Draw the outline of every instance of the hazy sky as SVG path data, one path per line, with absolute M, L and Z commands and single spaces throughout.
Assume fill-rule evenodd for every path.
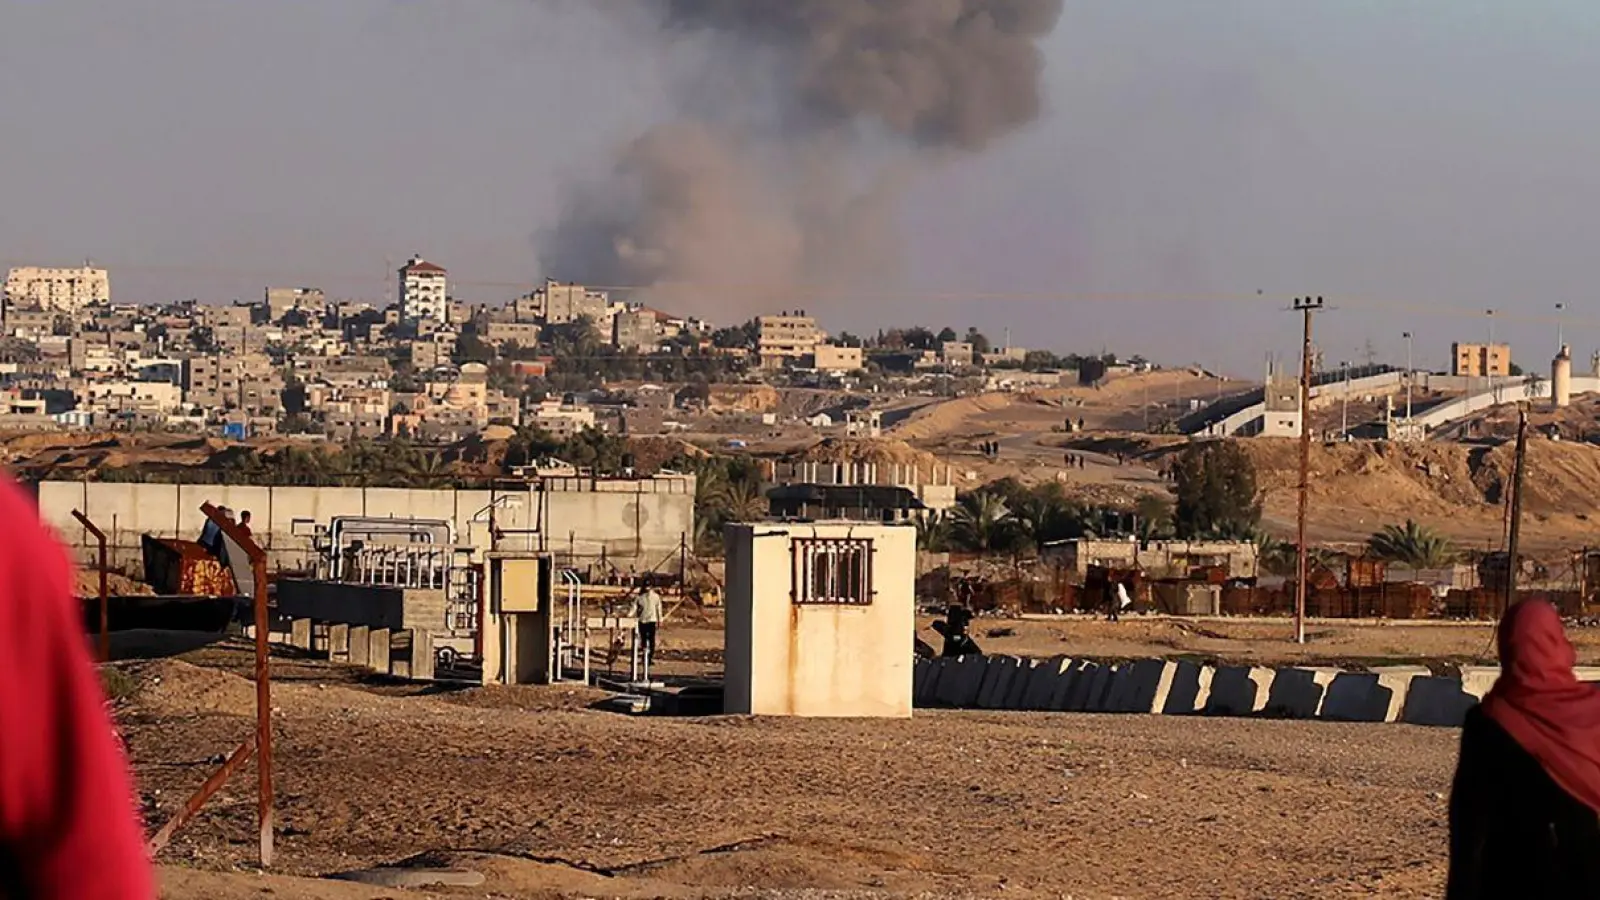
M 1337 308 L 1317 320 L 1327 359 L 1359 358 L 1368 339 L 1382 360 L 1403 358 L 1402 330 L 1416 331 L 1418 360 L 1443 366 L 1450 341 L 1484 337 L 1489 307 L 1523 363 L 1541 369 L 1555 347 L 1555 303 L 1567 303 L 1567 333 L 1581 361 L 1600 343 L 1600 115 L 1591 95 L 1600 78 L 1600 5 L 1569 0 L 1410 0 L 1252 0 L 1072 2 L 1047 46 L 1046 114 L 1030 129 L 916 184 L 904 211 L 905 275 L 881 287 L 899 296 L 874 303 L 822 302 L 825 327 L 862 330 L 905 321 L 980 327 L 1026 346 L 1144 353 L 1173 364 L 1199 361 L 1253 376 L 1267 352 L 1296 353 L 1299 320 L 1281 310 L 1295 293 L 1320 292 Z M 415 250 L 447 266 L 465 299 L 502 300 L 539 278 L 537 235 L 559 215 L 566 186 L 609 158 L 619 143 L 672 112 L 662 86 L 673 52 L 626 32 L 583 0 L 138 0 L 0 0 L 0 264 L 72 264 L 87 256 L 111 267 L 114 295 L 123 300 L 255 298 L 266 284 L 316 284 L 340 296 L 383 297 L 385 272 Z M 755 311 L 733 306 L 729 322 Z

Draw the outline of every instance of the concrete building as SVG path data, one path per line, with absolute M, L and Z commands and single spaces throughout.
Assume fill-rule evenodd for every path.
M 418 256 L 414 256 L 408 263 L 399 270 L 399 306 L 402 319 L 412 322 L 427 320 L 442 324 L 449 322 L 449 303 L 447 279 L 447 270 Z
M 1468 377 L 1509 377 L 1511 373 L 1511 352 L 1508 344 L 1500 343 L 1491 344 L 1461 343 L 1452 344 L 1452 375 Z
M 514 306 L 517 320 L 552 325 L 567 324 L 586 316 L 605 334 L 610 334 L 612 312 L 608 292 L 588 289 L 581 284 L 571 283 L 564 284 L 553 279 L 547 279 L 544 285 L 516 301 Z
M 654 351 L 661 340 L 661 330 L 659 318 L 654 311 L 646 309 L 634 309 L 620 312 L 616 315 L 612 333 L 613 343 L 619 350 L 646 353 Z
M 264 304 L 267 310 L 268 322 L 279 322 L 291 311 L 298 311 L 309 315 L 320 316 L 325 312 L 327 305 L 326 295 L 322 289 L 303 287 L 266 287 L 264 294 Z
M 780 368 L 814 354 L 824 336 L 817 327 L 815 320 L 802 311 L 784 312 L 774 316 L 763 316 L 758 318 L 758 341 L 757 352 L 760 365 L 765 368 Z
M 1269 371 L 1264 392 L 1264 409 L 1260 422 L 1260 435 L 1268 437 L 1296 437 L 1300 435 L 1302 424 L 1302 415 L 1300 407 L 1301 389 L 1299 378 L 1290 374 Z
M 565 405 L 558 399 L 546 399 L 529 409 L 526 419 L 533 427 L 542 430 L 559 439 L 565 439 L 596 427 L 596 415 L 594 409 L 587 406 Z
M 211 410 L 238 408 L 241 404 L 241 387 L 244 377 L 244 366 L 240 357 L 224 354 L 193 356 L 185 362 L 183 387 L 185 404 Z
M 87 265 L 74 268 L 16 267 L 9 270 L 4 290 L 7 307 L 16 306 L 75 313 L 92 304 L 110 302 L 109 278 L 107 270 Z
M 862 369 L 864 364 L 862 347 L 848 347 L 830 344 L 817 344 L 814 349 L 810 367 L 824 372 L 837 373 L 853 372 Z
M 756 523 L 729 525 L 725 532 L 727 567 L 724 712 L 738 714 L 835 717 L 910 717 L 912 713 L 912 674 L 915 615 L 916 532 L 913 526 L 829 522 L 812 524 Z
M 514 343 L 521 347 L 536 347 L 540 338 L 541 326 L 536 323 L 526 322 L 488 322 L 480 334 L 484 342 L 493 346 L 499 347 L 509 343 Z
M 940 359 L 946 366 L 971 366 L 974 359 L 974 348 L 970 342 L 962 341 L 946 341 L 941 344 L 940 351 Z

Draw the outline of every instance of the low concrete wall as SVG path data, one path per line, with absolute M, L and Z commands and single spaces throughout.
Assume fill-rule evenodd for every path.
M 285 579 L 278 582 L 277 607 L 281 615 L 324 622 L 400 630 L 415 629 L 440 632 L 448 630 L 445 595 L 443 591 L 392 587 L 303 579 Z

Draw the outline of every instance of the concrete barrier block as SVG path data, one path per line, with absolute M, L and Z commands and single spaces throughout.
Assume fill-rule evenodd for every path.
M 943 660 L 944 666 L 938 679 L 936 698 L 940 705 L 955 708 L 965 708 L 974 706 L 987 668 L 987 658 L 982 656 L 964 656 L 956 658 Z
M 1401 718 L 1411 682 L 1418 677 L 1431 677 L 1431 671 L 1423 666 L 1395 666 L 1393 667 L 1375 667 L 1372 671 L 1378 675 L 1377 702 L 1383 702 L 1387 704 L 1384 722 L 1398 722 Z
M 309 652 L 313 646 L 313 622 L 309 619 L 294 619 L 291 623 L 289 644 L 293 648 Z
M 1118 667 L 1109 689 L 1104 705 L 1107 712 L 1151 714 L 1162 708 L 1171 684 L 1176 664 L 1160 659 L 1146 659 L 1124 664 Z
M 1081 660 L 1067 660 L 1062 664 L 1060 673 L 1051 692 L 1047 708 L 1052 711 L 1064 711 L 1068 708 L 1068 704 L 1071 693 L 1082 672 L 1093 663 Z
M 1266 714 L 1288 718 L 1303 719 L 1315 718 L 1321 710 L 1327 688 L 1339 673 L 1337 669 L 1327 668 L 1294 667 L 1276 670 L 1264 708 Z
M 1203 711 L 1208 700 L 1214 675 L 1214 668 L 1187 661 L 1176 661 L 1173 666 L 1165 700 L 1158 708 L 1161 713 L 1171 715 L 1188 715 Z
M 1012 675 L 1010 684 L 1000 708 L 1011 710 L 1020 710 L 1025 709 L 1024 700 L 1030 682 L 1039 667 L 1038 660 L 1024 658 L 1018 661 L 1017 669 Z
M 1113 665 L 1099 667 L 1090 678 L 1083 712 L 1108 712 L 1107 703 L 1114 683 L 1121 665 Z
M 1378 674 L 1370 672 L 1339 672 L 1326 688 L 1320 713 L 1321 718 L 1332 721 L 1361 722 L 1382 722 L 1386 720 L 1389 706 L 1389 692 L 1380 689 Z
M 1216 669 L 1210 694 L 1205 707 L 1205 713 L 1212 715 L 1249 715 L 1264 709 L 1274 676 L 1274 670 L 1265 667 L 1221 666 Z
M 350 656 L 350 636 L 351 626 L 341 623 L 333 623 L 328 626 L 328 654 L 330 659 L 336 661 L 348 661 Z
M 1014 657 L 991 657 L 981 686 L 977 704 L 982 709 L 1003 709 L 1003 702 L 1013 678 L 1020 669 L 1020 660 Z
M 1462 666 L 1461 671 L 1461 684 L 1464 691 L 1480 700 L 1491 690 L 1501 674 L 1499 666 Z
M 1426 676 L 1414 678 L 1410 680 L 1401 720 L 1408 724 L 1441 727 L 1459 727 L 1463 722 L 1466 714 L 1478 701 L 1476 697 L 1465 691 L 1459 678 Z
M 1052 708 L 1051 701 L 1061 680 L 1071 661 L 1065 657 L 1055 657 L 1039 662 L 1032 670 L 1022 700 L 1021 708 L 1031 710 L 1048 710 Z
M 392 635 L 389 629 L 370 629 L 369 634 L 369 643 L 368 667 L 381 674 L 389 674 L 391 670 Z
M 435 652 L 431 632 L 421 629 L 413 629 L 410 633 L 410 654 L 409 677 L 417 681 L 433 681 L 435 676 Z
M 370 666 L 370 629 L 366 626 L 350 626 L 349 634 L 348 660 L 352 665 L 365 666 Z
M 1064 711 L 1081 712 L 1088 709 L 1091 696 L 1097 687 L 1103 688 L 1107 668 L 1097 663 L 1084 661 L 1076 671 L 1062 707 Z
M 926 708 L 938 705 L 939 682 L 943 678 L 948 665 L 955 661 L 941 658 L 927 659 L 927 674 L 923 681 L 921 691 L 914 699 L 914 705 Z

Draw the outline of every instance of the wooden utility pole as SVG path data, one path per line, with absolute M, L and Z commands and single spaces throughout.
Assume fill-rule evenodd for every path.
M 1525 407 L 1520 411 L 1515 453 L 1510 512 L 1505 606 L 1508 610 L 1516 601 L 1516 589 L 1519 564 L 1520 522 L 1523 493 L 1525 466 L 1526 438 L 1528 427 L 1527 411 Z
M 1295 642 L 1302 644 L 1306 641 L 1305 614 L 1308 576 L 1309 572 L 1306 530 L 1309 484 L 1310 440 L 1309 401 L 1312 376 L 1312 314 L 1323 307 L 1323 297 L 1294 299 L 1293 309 L 1303 313 L 1303 342 L 1299 408 L 1300 420 L 1300 449 L 1298 495 L 1297 536 L 1298 545 L 1295 608 Z

